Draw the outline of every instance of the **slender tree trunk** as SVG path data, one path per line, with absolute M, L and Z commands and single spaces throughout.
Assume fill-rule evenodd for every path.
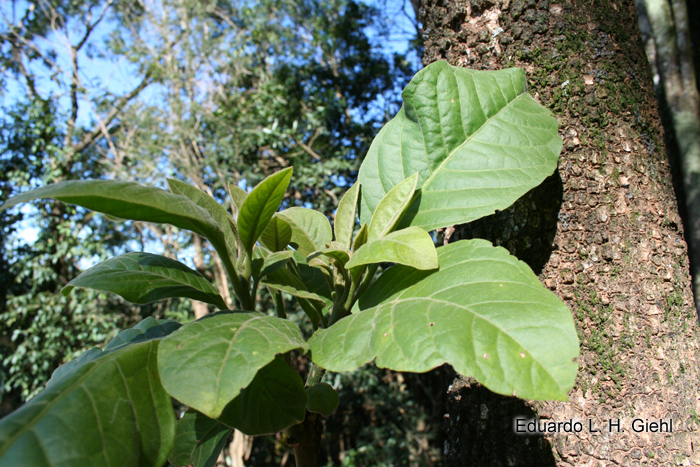
M 445 58 L 454 65 L 486 70 L 518 65 L 527 71 L 532 95 L 557 115 L 565 145 L 558 172 L 508 209 L 486 219 L 443 233 L 446 241 L 479 236 L 504 246 L 538 272 L 542 281 L 568 304 L 577 322 L 581 344 L 578 379 L 566 402 L 534 402 L 496 395 L 461 376 L 451 382 L 446 419 L 445 466 L 685 465 L 700 464 L 698 326 L 692 298 L 687 251 L 673 189 L 654 92 L 632 0 L 563 0 L 558 4 L 545 0 L 425 0 L 423 12 L 426 63 Z M 537 437 L 516 436 L 512 428 L 516 415 L 562 422 L 572 419 L 584 423 L 581 433 L 552 433 Z M 672 433 L 633 432 L 630 425 L 634 419 L 674 421 Z M 618 418 L 622 432 L 616 432 Z
M 682 183 L 679 199 L 682 203 L 689 254 L 696 308 L 700 311 L 700 102 L 690 41 L 688 15 L 685 0 L 636 0 L 637 11 L 640 15 L 640 30 L 644 24 L 642 34 L 650 37 L 645 38 L 647 55 L 658 82 L 656 87 L 657 95 L 661 104 L 662 116 L 667 133 L 666 143 L 669 153 L 673 152 L 678 159 Z

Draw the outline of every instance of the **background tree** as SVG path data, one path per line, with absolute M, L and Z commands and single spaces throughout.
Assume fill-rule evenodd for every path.
M 41 1 L 32 6 L 17 1 L 2 9 L 2 75 L 6 96 L 0 145 L 3 200 L 28 188 L 67 179 L 116 177 L 161 184 L 165 176 L 183 179 L 222 200 L 230 183 L 251 187 L 269 173 L 291 164 L 295 166 L 294 186 L 287 203 L 320 206 L 330 217 L 337 198 L 354 180 L 360 159 L 382 122 L 397 111 L 397 93 L 414 73 L 405 57 L 382 51 L 379 45 L 389 31 L 381 10 L 353 1 L 266 1 L 251 5 L 238 2 L 193 2 L 186 1 L 88 2 Z M 98 345 L 143 316 L 201 316 L 209 310 L 202 303 L 176 302 L 161 307 L 132 307 L 103 295 L 62 297 L 60 288 L 87 266 L 78 259 L 111 256 L 133 229 L 58 203 L 44 202 L 32 210 L 2 216 L 4 255 L 0 269 L 7 285 L 2 303 L 3 413 L 7 413 L 41 389 L 55 367 L 75 356 L 79 349 Z M 428 465 L 437 461 L 442 444 L 435 436 L 443 409 L 432 379 L 422 375 L 401 375 L 368 367 L 355 376 L 338 378 L 343 403 L 331 422 L 342 435 L 326 441 L 323 454 L 329 463 Z M 130 237 L 132 249 L 161 249 L 171 256 L 184 249 L 200 271 L 224 285 L 222 268 L 201 238 L 184 236 L 176 230 L 136 224 L 139 235 Z M 278 465 L 288 453 L 279 441 L 260 440 L 248 448 L 249 465 Z M 20 240 L 28 221 L 38 230 L 38 241 L 29 248 Z M 401 408 L 388 403 L 397 396 L 405 402 Z M 230 457 L 240 456 L 240 445 Z M 230 298 L 222 285 L 221 295 Z
M 697 191 L 700 174 L 700 96 L 694 63 L 688 9 L 685 1 L 647 0 L 635 0 L 640 28 L 654 77 L 655 89 L 659 100 L 661 117 L 666 131 L 665 141 L 668 152 L 673 154 L 672 162 L 677 161 L 675 169 L 681 174 L 677 178 L 683 182 L 676 187 L 687 240 L 690 259 L 690 268 L 694 286 L 696 308 L 700 311 L 700 256 L 700 195 Z
M 565 146 L 558 173 L 509 209 L 486 220 L 443 232 L 444 241 L 480 236 L 502 245 L 540 272 L 542 281 L 568 303 L 578 322 L 582 351 L 578 381 L 567 403 L 527 403 L 495 395 L 467 380 L 455 379 L 449 392 L 445 465 L 584 465 L 597 462 L 631 463 L 646 458 L 659 464 L 699 461 L 691 440 L 698 438 L 698 331 L 689 278 L 687 252 L 662 138 L 656 100 L 632 1 L 604 0 L 554 3 L 516 0 L 460 3 L 431 0 L 424 3 L 425 63 L 446 57 L 452 64 L 486 70 L 518 65 L 528 72 L 532 93 L 559 117 Z M 599 429 L 610 419 L 621 418 L 625 433 L 574 435 L 563 434 L 532 438 L 511 435 L 514 415 L 535 416 L 556 420 L 589 419 Z M 628 426 L 632 418 L 674 418 L 674 433 L 633 434 Z

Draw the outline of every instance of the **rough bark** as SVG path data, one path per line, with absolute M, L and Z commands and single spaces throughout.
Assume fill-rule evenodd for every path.
M 575 0 L 552 3 L 547 0 L 428 0 L 423 3 L 425 63 L 445 58 L 454 65 L 486 70 L 518 65 L 527 71 L 531 93 L 557 115 L 565 145 L 557 174 L 506 210 L 480 222 L 455 228 L 450 241 L 479 235 L 505 247 L 535 268 L 544 284 L 565 301 L 576 319 L 581 345 L 579 376 L 567 402 L 532 402 L 497 395 L 460 376 L 450 386 L 446 419 L 445 466 L 690 465 L 700 463 L 700 396 L 698 388 L 698 326 L 692 298 L 687 251 L 672 184 L 654 92 L 632 0 Z M 603 432 L 564 433 L 530 437 L 512 435 L 515 415 L 561 421 L 580 420 Z M 673 419 L 673 433 L 634 433 L 629 426 L 633 419 Z M 620 419 L 624 431 L 619 433 L 607 428 L 608 419 Z

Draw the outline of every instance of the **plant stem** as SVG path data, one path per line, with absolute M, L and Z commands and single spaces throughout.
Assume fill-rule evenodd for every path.
M 327 371 L 311 362 L 311 366 L 305 385 L 307 387 L 313 386 L 315 384 L 319 383 Z
M 307 411 L 304 422 L 291 427 L 286 431 L 287 437 L 286 444 L 293 449 L 295 458 L 296 467 L 316 467 L 321 445 L 321 438 L 323 431 L 322 417 L 318 414 Z
M 277 316 L 281 318 L 286 318 L 287 316 L 284 308 L 284 304 L 281 292 L 277 291 L 273 291 L 273 297 Z
M 357 290 L 350 306 L 354 305 L 354 302 L 366 291 L 370 284 L 378 268 L 379 264 L 373 264 L 369 266 L 367 274 L 364 277 L 360 286 Z

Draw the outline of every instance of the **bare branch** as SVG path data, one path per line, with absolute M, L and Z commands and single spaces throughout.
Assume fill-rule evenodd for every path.
M 97 125 L 94 129 L 84 136 L 80 142 L 70 147 L 71 151 L 76 152 L 81 152 L 94 142 L 94 140 L 102 133 L 101 125 L 108 127 L 117 115 L 121 112 L 128 102 L 134 98 L 153 81 L 151 75 L 148 71 L 144 76 L 140 84 L 130 92 L 119 99 L 117 104 L 113 108 L 101 123 Z

